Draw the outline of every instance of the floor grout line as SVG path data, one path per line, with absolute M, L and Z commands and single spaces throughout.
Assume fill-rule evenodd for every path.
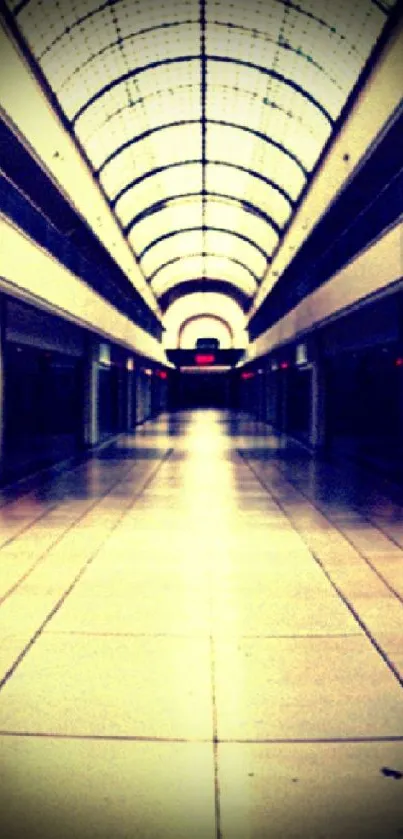
M 283 469 L 277 464 L 273 464 L 273 468 L 276 469 L 283 479 L 298 492 L 305 499 L 311 504 L 314 509 L 320 513 L 323 517 L 351 546 L 356 552 L 359 557 L 370 567 L 373 572 L 383 583 L 394 596 L 398 599 L 400 603 L 403 603 L 403 597 L 377 568 L 373 564 L 369 558 L 355 545 L 350 537 L 338 526 L 337 521 L 331 518 L 331 514 L 327 513 L 321 504 L 317 502 L 306 492 L 302 489 L 297 482 L 293 481 L 285 474 Z M 394 545 L 403 553 L 402 546 L 389 534 L 375 523 L 369 516 L 359 513 L 360 517 L 381 533 Z
M 209 635 L 210 645 L 210 667 L 211 689 L 212 704 L 213 744 L 214 780 L 214 800 L 215 822 L 215 839 L 222 839 L 221 822 L 221 810 L 220 789 L 218 759 L 218 719 L 216 689 L 216 664 L 214 632 L 214 586 L 212 572 L 211 561 L 207 565 L 209 601 L 210 621 L 211 630 Z
M 12 664 L 0 680 L 0 691 L 2 690 L 26 655 L 42 634 L 45 628 L 54 616 L 60 609 L 71 592 L 77 584 L 105 544 L 105 539 L 101 546 L 97 547 L 96 551 L 87 559 L 69 585 L 26 644 Z M 108 533 L 107 538 L 111 535 L 134 505 L 138 497 L 140 497 L 143 490 L 153 480 L 162 464 L 168 459 L 171 453 L 172 449 L 169 448 L 161 460 L 148 476 L 143 486 L 138 494 L 134 498 L 131 505 L 122 513 Z
M 307 543 L 303 535 L 298 528 L 292 521 L 281 501 L 277 499 L 273 490 L 266 487 L 267 491 L 276 502 L 286 517 L 291 527 L 307 545 L 309 551 L 313 559 L 321 569 L 340 599 L 348 609 L 374 648 L 395 677 L 401 687 L 403 687 L 403 678 L 387 654 L 375 638 L 348 598 L 334 581 L 319 556 L 314 553 Z M 255 471 L 250 463 L 246 460 L 250 469 L 262 486 L 266 486 L 263 480 Z M 243 457 L 242 452 L 238 453 Z
M 67 525 L 63 531 L 55 540 L 51 545 L 46 548 L 34 562 L 27 572 L 20 577 L 0 598 L 0 606 L 25 582 L 52 550 L 69 533 L 84 519 L 87 514 L 92 512 L 99 503 L 107 498 L 108 494 L 114 490 L 122 481 L 118 480 L 111 483 L 106 491 L 97 497 L 94 502 L 87 507 L 74 521 Z M 0 557 L 1 551 L 5 546 L 10 544 L 21 535 L 27 532 L 50 513 L 55 511 L 59 507 L 63 508 L 63 499 L 52 505 L 33 521 L 12 537 L 0 546 Z M 132 470 L 129 466 L 127 473 Z
M 0 729 L 0 737 L 7 737 L 72 740 L 132 742 L 161 743 L 176 743 L 208 745 L 212 743 L 216 753 L 219 745 L 336 745 L 384 743 L 403 743 L 403 735 L 388 735 L 333 737 L 288 738 L 284 737 L 262 738 L 196 738 L 153 736 L 147 735 L 78 733 L 33 731 L 24 731 L 5 729 Z
M 76 630 L 58 630 L 50 629 L 46 631 L 46 635 L 67 635 L 95 637 L 111 637 L 158 638 L 206 640 L 212 637 L 209 630 L 191 633 L 187 632 L 180 633 L 164 632 L 123 632 Z M 216 640 L 223 641 L 244 639 L 255 640 L 305 640 L 309 639 L 316 640 L 330 640 L 340 638 L 362 638 L 363 634 L 362 630 L 354 632 L 346 633 L 314 634 L 316 633 L 280 634 L 252 634 L 228 632 L 227 633 L 215 631 L 215 636 Z

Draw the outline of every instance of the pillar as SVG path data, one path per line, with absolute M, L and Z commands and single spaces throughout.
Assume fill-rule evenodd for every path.
M 88 446 L 94 446 L 99 440 L 98 403 L 98 371 L 99 349 L 99 342 L 95 339 L 90 337 L 87 345 L 86 352 L 84 378 L 84 443 Z
M 6 300 L 2 295 L 0 298 L 0 463 L 3 459 L 5 442 L 4 440 L 5 432 L 5 422 L 4 371 L 5 342 L 6 336 Z
M 317 359 L 312 365 L 311 407 L 311 416 L 310 443 L 313 448 L 322 448 L 325 443 L 326 426 L 325 411 L 325 379 L 323 362 Z
M 126 431 L 131 432 L 135 425 L 136 420 L 135 401 L 135 378 L 133 357 L 129 357 L 126 362 L 126 378 L 127 402 Z

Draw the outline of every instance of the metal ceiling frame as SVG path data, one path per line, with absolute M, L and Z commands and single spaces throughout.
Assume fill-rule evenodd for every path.
M 229 55 L 209 54 L 206 49 L 208 27 L 222 27 L 228 30 L 239 30 L 276 45 L 276 49 L 290 51 L 310 63 L 338 89 L 343 89 L 323 67 L 302 49 L 296 49 L 280 34 L 274 39 L 265 31 L 230 21 L 206 20 L 206 0 L 198 0 L 199 16 L 180 21 L 169 21 L 141 29 L 112 41 L 93 54 L 64 80 L 61 89 L 67 86 L 69 81 L 93 60 L 112 49 L 121 48 L 124 42 L 153 32 L 197 24 L 200 28 L 200 53 L 169 57 L 129 69 L 104 85 L 84 102 L 71 118 L 66 115 L 54 92 L 50 89 L 51 98 L 60 110 L 64 122 L 75 134 L 75 139 L 100 186 L 111 210 L 115 210 L 120 199 L 139 184 L 168 170 L 194 164 L 201 166 L 202 191 L 162 196 L 145 207 L 124 224 L 117 218 L 123 232 L 127 237 L 138 223 L 177 201 L 184 201 L 192 197 L 201 199 L 202 225 L 186 228 L 176 228 L 153 239 L 137 254 L 132 242 L 129 243 L 138 264 L 151 249 L 161 242 L 190 231 L 200 230 L 204 239 L 208 231 L 232 235 L 254 247 L 265 259 L 266 267 L 259 277 L 241 260 L 223 254 L 207 252 L 204 246 L 200 253 L 201 261 L 210 256 L 227 259 L 249 271 L 257 284 L 261 281 L 305 193 L 311 179 L 341 123 L 341 118 L 368 69 L 369 58 L 365 59 L 361 69 L 341 108 L 340 114 L 334 119 L 323 103 L 309 90 L 277 69 Z M 100 165 L 94 167 L 75 129 L 80 119 L 92 106 L 113 89 L 141 75 L 159 68 L 187 62 L 200 62 L 200 119 L 174 120 L 168 123 L 159 123 L 127 140 L 111 152 Z M 320 141 L 321 149 L 312 166 L 307 168 L 293 151 L 279 141 L 247 124 L 218 119 L 209 119 L 206 113 L 208 80 L 207 67 L 215 63 L 246 68 L 271 78 L 297 93 L 320 114 L 332 130 L 325 142 Z M 201 125 L 201 156 L 152 167 L 129 181 L 112 197 L 108 195 L 101 177 L 107 166 L 127 149 L 158 132 L 185 125 Z M 227 160 L 214 160 L 207 157 L 207 130 L 209 125 L 226 127 L 252 134 L 255 139 L 280 151 L 300 169 L 304 183 L 300 184 L 295 198 L 271 177 L 249 166 Z M 209 165 L 224 167 L 241 172 L 277 191 L 288 204 L 291 212 L 282 224 L 254 202 L 223 192 L 213 192 L 206 189 L 207 169 Z M 245 212 L 259 217 L 279 236 L 279 241 L 269 253 L 252 238 L 233 229 L 206 225 L 206 209 L 209 197 L 232 202 Z M 69 33 L 85 21 L 108 9 L 118 8 L 122 0 L 106 0 L 96 8 L 78 18 L 49 44 L 39 58 L 47 53 Z M 314 21 L 332 33 L 338 33 L 334 26 L 291 0 L 271 0 L 277 4 Z M 386 20 L 369 54 L 371 60 L 395 7 L 386 6 L 379 0 L 368 0 L 368 6 L 372 5 L 386 15 Z M 170 264 L 193 255 L 189 254 L 162 263 L 154 272 L 144 278 L 151 284 L 156 275 Z M 9 14 L 18 29 L 15 19 L 30 4 L 31 0 L 21 0 Z M 291 119 L 300 119 L 297 115 L 281 107 L 281 103 L 265 101 L 265 105 L 271 106 L 286 113 Z M 254 92 L 234 84 L 221 86 L 252 96 Z M 133 104 L 131 103 L 108 115 L 104 125 Z M 38 60 L 25 44 L 25 49 L 34 63 Z M 202 283 L 221 281 L 208 279 L 201 270 Z M 190 279 L 178 284 L 182 287 L 198 281 Z M 140 97 L 135 104 L 140 105 L 149 97 Z M 118 19 L 114 13 L 113 21 L 119 33 Z M 163 89 L 148 95 L 153 96 L 165 93 Z M 223 286 L 228 287 L 231 283 L 221 280 Z M 44 74 L 36 64 L 35 71 Z M 48 79 L 43 75 L 44 82 L 49 85 Z

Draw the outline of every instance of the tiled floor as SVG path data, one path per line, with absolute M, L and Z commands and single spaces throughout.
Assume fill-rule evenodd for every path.
M 245 418 L 205 411 L 159 418 L 70 471 L 0 492 L 0 821 L 5 839 L 220 839 L 390 839 L 403 836 L 403 492 L 352 466 L 325 464 Z

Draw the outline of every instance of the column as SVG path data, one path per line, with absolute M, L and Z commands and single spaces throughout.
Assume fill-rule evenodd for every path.
M 135 384 L 134 363 L 132 357 L 128 357 L 126 363 L 126 377 L 127 399 L 126 431 L 132 432 L 134 428 L 136 420 L 135 401 Z
M 6 307 L 7 305 L 5 297 L 0 296 L 0 462 L 2 462 L 4 455 L 5 412 L 4 389 L 4 363 L 5 349 L 6 327 Z
M 84 443 L 88 446 L 94 446 L 99 440 L 98 403 L 98 373 L 99 343 L 95 338 L 89 337 L 86 352 L 84 377 Z
M 311 408 L 311 416 L 310 443 L 313 448 L 322 448 L 325 443 L 326 426 L 325 413 L 325 384 L 324 365 L 322 361 L 318 359 L 312 364 Z

